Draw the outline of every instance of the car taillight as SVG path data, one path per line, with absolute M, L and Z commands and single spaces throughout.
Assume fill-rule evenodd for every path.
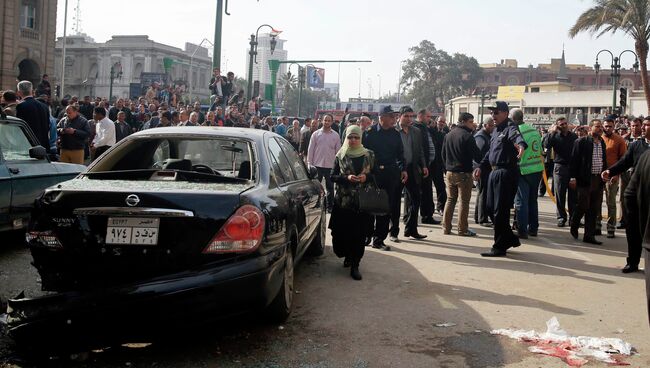
M 63 248 L 59 240 L 53 232 L 48 230 L 49 231 L 30 231 L 26 233 L 26 240 L 28 244 L 34 241 L 43 246 L 53 248 Z
M 218 232 L 212 239 L 202 253 L 206 254 L 229 253 L 237 252 L 241 253 L 253 251 L 260 245 L 264 234 L 265 226 L 265 218 L 263 214 L 257 207 L 250 205 L 244 205 L 238 209 L 226 222 Z

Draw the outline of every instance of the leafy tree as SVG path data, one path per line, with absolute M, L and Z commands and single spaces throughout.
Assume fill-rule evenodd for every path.
M 303 88 L 301 99 L 301 110 L 300 115 L 303 117 L 309 117 L 313 116 L 318 108 L 319 102 L 330 101 L 335 99 L 335 97 L 330 96 L 324 91 L 313 91 L 308 88 Z M 297 116 L 298 112 L 298 104 L 299 88 L 293 88 L 285 96 L 285 100 L 284 105 L 286 114 L 292 116 Z
M 607 33 L 620 31 L 632 37 L 635 43 L 635 50 L 639 60 L 643 88 L 648 108 L 648 114 L 650 114 L 650 86 L 647 71 L 647 58 L 649 49 L 650 29 L 650 1 L 646 0 L 596 0 L 594 5 L 579 16 L 576 22 L 569 31 L 570 37 L 574 37 L 581 32 L 589 32 L 597 38 Z
M 463 54 L 456 53 L 452 56 L 443 50 L 437 49 L 431 41 L 423 40 L 420 44 L 409 49 L 411 57 L 404 65 L 402 77 L 400 82 L 404 89 L 403 101 L 414 101 L 415 108 L 435 108 L 452 98 L 470 92 L 482 76 L 482 71 L 476 59 Z

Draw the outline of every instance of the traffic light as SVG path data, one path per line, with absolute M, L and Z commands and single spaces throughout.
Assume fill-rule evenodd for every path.
M 627 100 L 627 89 L 622 87 L 621 89 L 620 87 L 620 98 L 619 105 L 624 108 L 625 106 L 626 108 Z

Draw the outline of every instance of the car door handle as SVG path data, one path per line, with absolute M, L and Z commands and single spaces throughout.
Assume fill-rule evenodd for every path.
M 16 174 L 20 173 L 20 169 L 18 168 L 8 168 L 10 172 L 10 173 L 15 174 Z

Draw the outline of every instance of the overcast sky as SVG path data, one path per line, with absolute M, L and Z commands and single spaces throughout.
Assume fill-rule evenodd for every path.
M 520 66 L 549 62 L 551 58 L 560 57 L 564 43 L 567 62 L 593 65 L 597 51 L 605 47 L 617 53 L 634 46 L 633 40 L 622 34 L 595 39 L 585 33 L 572 40 L 568 36 L 568 31 L 580 14 L 594 3 L 590 0 L 459 0 L 453 1 L 409 0 L 229 0 L 230 17 L 224 15 L 222 45 L 222 67 L 245 77 L 245 59 L 249 36 L 259 25 L 268 23 L 281 31 L 290 60 L 308 59 L 335 60 L 341 59 L 372 60 L 369 64 L 340 64 L 341 98 L 356 97 L 359 91 L 359 68 L 361 68 L 361 96 L 368 97 L 372 86 L 372 97 L 377 97 L 380 80 L 382 94 L 396 90 L 400 61 L 409 57 L 408 49 L 424 39 L 430 40 L 439 48 L 451 53 L 460 52 L 476 58 L 479 63 L 491 63 L 508 58 L 517 59 Z M 80 0 L 81 30 L 99 42 L 104 42 L 114 35 L 146 34 L 154 41 L 183 48 L 186 41 L 198 43 L 204 38 L 213 40 L 216 8 L 216 0 L 159 0 L 155 1 L 111 0 L 100 7 L 97 1 Z M 337 83 L 338 64 L 322 64 L 326 69 L 326 83 Z M 72 33 L 77 0 L 68 0 L 68 34 Z M 58 0 L 57 36 L 63 36 L 64 0 Z M 623 57 L 623 67 L 629 68 L 633 62 L 631 54 Z M 601 63 L 609 66 L 610 58 L 602 55 Z

